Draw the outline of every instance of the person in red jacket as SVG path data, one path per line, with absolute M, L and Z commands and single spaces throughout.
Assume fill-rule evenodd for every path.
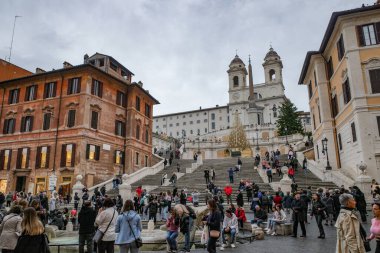
M 247 218 L 246 217 L 245 212 L 243 207 L 238 206 L 238 207 L 235 212 L 236 217 L 237 217 L 240 228 L 243 228 L 244 222 L 246 222 Z
M 232 196 L 231 198 L 232 194 L 232 187 L 228 184 L 224 189 L 225 195 L 226 193 L 227 204 L 233 203 L 232 202 Z
M 279 205 L 281 206 L 282 202 L 282 198 L 279 194 L 279 192 L 276 192 L 274 199 L 273 197 L 273 202 L 276 203 L 272 206 L 276 206 Z
M 290 166 L 288 170 L 288 174 L 289 178 L 291 178 L 294 183 L 294 178 L 295 172 L 294 168 Z

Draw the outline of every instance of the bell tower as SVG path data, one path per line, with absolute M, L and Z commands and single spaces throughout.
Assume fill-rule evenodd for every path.
M 247 75 L 247 71 L 244 62 L 240 59 L 238 55 L 236 55 L 229 65 L 229 69 L 227 71 L 229 79 L 229 103 L 234 103 L 244 101 L 248 98 L 245 97 L 244 91 L 247 87 L 247 83 L 246 79 Z
M 272 47 L 270 47 L 269 51 L 265 56 L 263 65 L 265 74 L 265 82 L 266 84 L 275 83 L 282 83 L 282 71 L 283 67 L 282 62 L 280 57 L 277 53 Z

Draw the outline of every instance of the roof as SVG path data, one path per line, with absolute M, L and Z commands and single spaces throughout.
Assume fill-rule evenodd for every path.
M 266 60 L 267 58 L 272 57 L 276 57 L 280 58 L 280 57 L 276 51 L 274 51 L 274 50 L 271 46 L 270 48 L 264 59 Z
M 207 111 L 217 109 L 221 109 L 228 108 L 227 104 L 226 106 L 219 106 L 207 108 L 195 110 L 187 111 L 176 113 L 167 114 L 154 116 L 153 118 L 159 118 L 171 116 L 180 115 L 190 113 L 194 113 Z
M 362 6 L 362 7 L 344 11 L 334 12 L 332 14 L 325 33 L 319 49 L 318 51 L 311 51 L 307 52 L 302 69 L 298 83 L 299 84 L 303 84 L 303 81 L 306 76 L 306 73 L 308 69 L 310 62 L 311 56 L 314 55 L 318 54 L 322 54 L 326 48 L 335 27 L 335 25 L 339 17 L 357 13 L 365 12 L 380 9 L 380 4 L 373 4 L 375 5 L 367 6 Z
M 132 75 L 135 75 L 132 72 L 123 65 L 120 63 L 115 59 L 111 56 L 104 54 L 96 52 L 95 54 L 90 57 L 88 58 L 90 58 L 96 55 L 100 55 L 110 58 L 111 62 L 112 61 L 121 67 L 123 70 Z
M 12 65 L 18 68 L 30 73 L 31 74 L 32 74 L 34 73 L 30 71 L 25 69 L 26 68 L 23 68 L 8 61 L 1 59 L 0 60 L 0 61 L 4 62 L 4 63 Z
M 149 97 L 157 104 L 159 104 L 159 101 L 154 98 L 151 94 L 140 86 L 135 83 L 129 84 L 117 78 L 110 74 L 109 74 L 102 70 L 92 65 L 92 64 L 87 63 L 85 64 L 78 65 L 72 67 L 59 69 L 46 72 L 34 74 L 32 75 L 14 79 L 4 81 L 0 82 L 0 86 L 6 84 L 8 84 L 14 82 L 26 80 L 30 78 L 37 78 L 42 76 L 56 74 L 64 72 L 67 72 L 84 68 L 90 68 L 96 71 L 98 71 L 102 73 L 116 81 L 124 85 L 132 87 L 137 87 Z
M 230 65 L 233 64 L 243 64 L 244 66 L 244 62 L 240 59 L 238 55 L 237 54 L 231 62 Z

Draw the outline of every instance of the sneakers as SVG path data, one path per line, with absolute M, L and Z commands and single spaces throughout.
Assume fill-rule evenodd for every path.
M 222 246 L 220 247 L 220 251 L 224 251 L 225 248 Z
M 227 245 L 228 244 L 224 243 L 222 245 L 223 248 L 227 247 Z
M 235 248 L 236 247 L 234 243 L 232 243 L 231 246 L 233 248 Z
M 272 233 L 272 231 L 270 229 L 266 232 L 268 235 Z
M 277 235 L 276 232 L 274 232 L 270 235 L 275 236 Z

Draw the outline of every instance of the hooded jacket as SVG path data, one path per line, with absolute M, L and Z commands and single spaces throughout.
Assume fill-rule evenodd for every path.
M 136 211 L 130 210 L 132 211 L 125 212 L 119 215 L 116 223 L 115 232 L 118 233 L 115 243 L 117 245 L 129 243 L 130 243 L 136 240 L 134 239 L 140 238 L 142 229 L 141 219 L 140 215 L 135 212 Z

